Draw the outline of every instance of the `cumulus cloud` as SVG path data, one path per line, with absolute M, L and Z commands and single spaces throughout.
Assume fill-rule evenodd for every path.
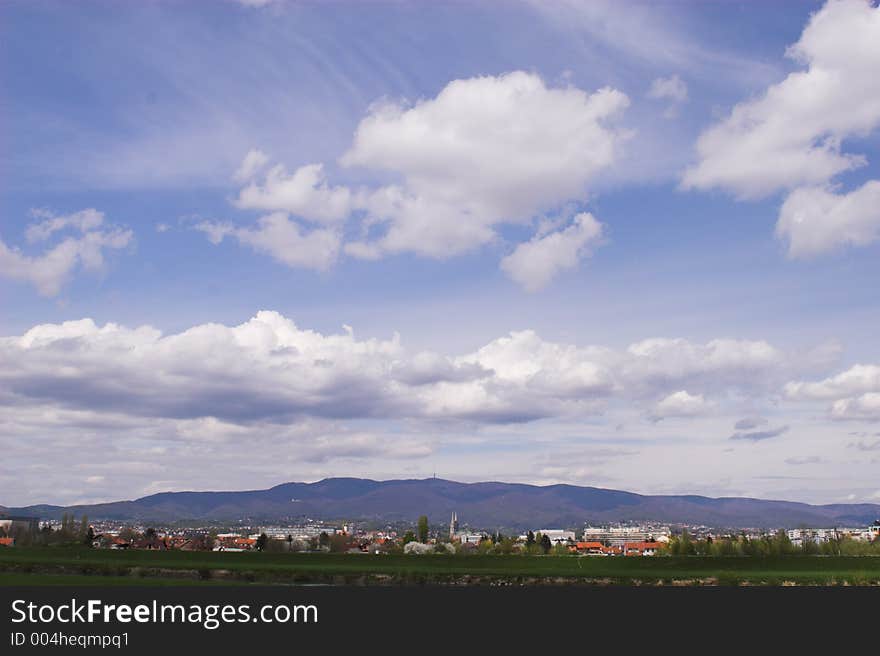
M 134 235 L 130 230 L 111 225 L 105 226 L 103 213 L 91 208 L 68 215 L 57 215 L 47 210 L 33 210 L 32 215 L 36 220 L 25 231 L 27 242 L 43 242 L 64 231 L 76 231 L 76 236 L 68 236 L 38 255 L 28 255 L 0 240 L 0 276 L 31 283 L 42 296 L 56 296 L 78 267 L 92 271 L 100 270 L 104 264 L 104 254 L 106 249 L 122 249 L 130 244 Z
M 167 337 L 149 326 L 131 329 L 111 323 L 100 327 L 89 319 L 36 326 L 19 336 L 0 339 L 0 382 L 6 393 L 0 396 L 0 404 L 46 407 L 99 412 L 118 412 L 140 417 L 179 419 L 213 418 L 232 425 L 268 421 L 282 424 L 300 421 L 303 417 L 467 420 L 490 423 L 527 421 L 544 417 L 589 416 L 603 411 L 608 400 L 621 399 L 639 403 L 645 395 L 669 397 L 660 406 L 668 413 L 711 407 L 702 394 L 753 388 L 755 378 L 775 379 L 796 360 L 766 345 L 718 340 L 703 345 L 681 340 L 647 340 L 622 351 L 599 346 L 581 346 L 544 341 L 533 331 L 514 332 L 465 355 L 407 352 L 396 335 L 390 340 L 358 340 L 351 329 L 334 336 L 305 330 L 276 312 L 262 312 L 239 326 L 204 324 Z
M 654 421 L 659 421 L 665 418 L 678 417 L 693 417 L 702 415 L 711 410 L 714 404 L 707 401 L 701 393 L 693 395 L 684 390 L 680 390 L 669 395 L 656 403 L 649 414 L 649 418 Z
M 831 417 L 838 419 L 848 419 L 874 421 L 880 421 L 880 393 L 876 392 L 872 393 L 867 393 L 854 398 L 841 399 L 834 402 L 831 407 Z
M 673 118 L 677 115 L 679 106 L 687 101 L 688 97 L 688 91 L 686 83 L 677 75 L 673 75 L 668 77 L 662 77 L 654 79 L 651 84 L 647 93 L 647 97 L 657 100 L 665 100 L 669 103 L 664 113 L 665 118 Z
M 651 338 L 630 345 L 627 350 L 628 357 L 622 363 L 622 373 L 634 386 L 638 386 L 648 393 L 653 389 L 676 383 L 688 383 L 687 388 L 698 387 L 702 389 L 750 388 L 754 389 L 764 384 L 770 385 L 781 372 L 792 366 L 791 357 L 765 341 L 717 339 L 702 344 L 683 339 Z
M 581 259 L 588 254 L 588 247 L 596 243 L 601 237 L 602 225 L 590 213 L 581 213 L 574 217 L 571 225 L 563 229 L 548 233 L 536 235 L 531 241 L 520 244 L 513 252 L 501 260 L 501 268 L 507 275 L 528 291 L 532 292 L 542 289 L 561 271 L 576 267 Z
M 661 401 L 662 414 L 695 410 L 701 399 L 709 415 L 734 421 L 733 413 L 771 399 L 786 381 L 807 375 L 802 351 L 786 352 L 766 343 L 724 339 L 705 341 L 651 338 L 624 348 L 549 340 L 530 330 L 514 331 L 463 352 L 436 352 L 408 349 L 399 336 L 363 337 L 347 326 L 334 333 L 310 330 L 275 312 L 266 311 L 238 325 L 202 324 L 168 334 L 149 326 L 131 327 L 88 320 L 41 324 L 0 340 L 0 441 L 4 450 L 0 480 L 29 480 L 26 494 L 12 487 L 6 496 L 38 500 L 113 497 L 123 485 L 134 494 L 171 488 L 216 488 L 216 471 L 224 471 L 229 488 L 256 487 L 285 480 L 313 480 L 340 473 L 384 477 L 428 474 L 434 466 L 475 480 L 484 474 L 476 460 L 461 453 L 502 453 L 500 476 L 524 472 L 540 451 L 584 454 L 593 447 L 623 450 L 653 472 L 658 458 L 668 457 L 666 440 L 698 438 L 684 428 L 639 422 Z M 565 465 L 581 484 L 632 471 L 629 466 L 580 458 L 560 456 L 544 474 L 561 479 Z M 717 435 L 717 419 L 700 420 L 700 438 Z M 762 432 L 778 430 L 774 425 L 736 431 L 751 436 L 738 439 L 757 440 Z M 60 454 L 78 453 L 71 466 L 55 467 Z M 103 475 L 104 483 L 85 486 L 85 479 Z M 811 439 L 809 425 L 801 435 Z
M 648 97 L 656 99 L 667 99 L 675 103 L 681 103 L 686 101 L 688 97 L 687 85 L 682 81 L 678 75 L 673 75 L 665 78 L 661 77 L 653 80 L 648 92 Z
M 809 257 L 847 245 L 864 246 L 876 241 L 880 235 L 880 181 L 867 181 L 863 186 L 848 193 L 838 193 L 832 189 L 821 187 L 805 187 L 794 190 L 783 203 L 776 229 L 777 235 L 787 240 L 789 245 L 789 254 L 793 257 Z
M 252 149 L 246 154 L 239 167 L 233 175 L 233 179 L 237 182 L 242 183 L 250 182 L 260 171 L 262 171 L 269 162 L 269 157 L 262 151 L 258 149 Z
M 831 418 L 845 420 L 880 420 L 880 366 L 858 364 L 845 371 L 817 382 L 793 381 L 785 384 L 784 391 L 789 399 L 800 401 L 831 401 L 829 412 Z
M 776 190 L 823 183 L 839 173 L 864 165 L 865 161 L 861 156 L 841 152 L 841 141 L 847 137 L 866 134 L 880 124 L 880 80 L 876 74 L 880 61 L 880 10 L 863 0 L 838 0 L 829 2 L 811 18 L 799 41 L 786 51 L 789 57 L 806 65 L 806 70 L 792 73 L 781 82 L 770 87 L 760 97 L 738 104 L 728 117 L 704 133 L 697 143 L 699 162 L 685 172 L 682 184 L 687 188 L 723 187 L 744 198 L 762 197 Z
M 825 400 L 836 399 L 846 396 L 852 396 L 868 392 L 880 391 L 880 366 L 858 364 L 841 373 L 817 382 L 792 381 L 785 385 L 785 392 L 788 397 L 795 400 Z
M 351 191 L 343 186 L 333 187 L 327 184 L 322 164 L 312 164 L 300 167 L 292 173 L 288 173 L 285 167 L 279 164 L 268 170 L 262 183 L 253 182 L 240 191 L 236 204 L 239 208 L 286 212 L 311 222 L 324 223 L 336 223 L 346 218 L 351 210 Z M 249 162 L 255 151 L 251 151 L 242 163 L 242 168 L 249 172 L 253 169 L 253 161 Z
M 736 432 L 728 438 L 731 440 L 740 441 L 750 441 L 754 442 L 768 440 L 779 436 L 787 432 L 791 428 L 787 425 L 761 431 L 741 432 Z
M 783 189 L 791 192 L 779 216 L 776 234 L 789 241 L 789 253 L 796 257 L 814 255 L 845 244 L 863 245 L 876 240 L 880 229 L 880 215 L 873 209 L 880 194 L 877 181 L 871 181 L 853 192 L 842 194 L 829 185 L 838 174 L 866 165 L 863 155 L 842 151 L 845 139 L 867 135 L 880 126 L 880 78 L 875 74 L 880 66 L 880 8 L 865 0 L 830 0 L 810 20 L 797 43 L 788 48 L 787 55 L 806 67 L 767 89 L 761 96 L 736 105 L 728 117 L 702 134 L 697 143 L 699 161 L 685 172 L 681 185 L 687 189 L 724 188 L 740 198 L 759 198 Z
M 328 183 L 323 164 L 311 163 L 289 172 L 280 163 L 261 173 L 270 164 L 267 155 L 256 148 L 247 153 L 234 177 L 244 185 L 234 203 L 239 208 L 289 213 L 291 220 L 340 226 L 352 222 L 358 235 L 343 245 L 341 251 L 354 258 L 376 260 L 393 253 L 410 252 L 433 258 L 450 258 L 478 248 L 497 239 L 497 227 L 503 224 L 527 224 L 539 217 L 561 212 L 570 204 L 586 201 L 591 180 L 613 162 L 628 133 L 614 125 L 630 102 L 625 94 L 609 87 L 590 93 L 571 86 L 550 87 L 536 74 L 517 71 L 506 74 L 453 80 L 435 96 L 413 103 L 384 100 L 373 105 L 358 125 L 350 148 L 339 159 L 341 166 L 360 169 L 388 183 L 350 187 Z M 503 265 L 507 274 L 531 290 L 542 287 L 560 271 L 573 267 L 599 235 L 599 224 L 591 215 L 582 214 L 567 228 L 552 234 L 539 234 L 508 257 Z M 562 257 L 551 263 L 547 250 L 559 246 Z M 205 231 L 218 242 L 216 227 Z
M 225 237 L 230 236 L 258 252 L 267 254 L 277 261 L 291 267 L 324 270 L 329 269 L 337 260 L 341 242 L 341 235 L 337 230 L 316 228 L 306 232 L 303 228 L 283 212 L 275 212 L 259 219 L 255 227 L 239 227 L 229 222 L 203 221 L 196 224 L 193 228 L 207 234 L 210 241 L 215 244 L 221 243 Z
M 589 179 L 612 162 L 624 133 L 614 128 L 612 122 L 630 104 L 626 95 L 609 87 L 590 94 L 574 87 L 550 88 L 537 75 L 519 71 L 495 77 L 490 76 L 452 81 L 434 98 L 411 105 L 389 102 L 376 104 L 358 126 L 351 149 L 341 159 L 342 164 L 392 172 L 402 177 L 403 184 L 378 190 L 362 200 L 372 219 L 386 226 L 386 232 L 375 244 L 385 252 L 411 251 L 437 257 L 454 255 L 491 240 L 496 223 L 526 221 L 540 212 L 557 208 L 568 200 L 585 198 Z

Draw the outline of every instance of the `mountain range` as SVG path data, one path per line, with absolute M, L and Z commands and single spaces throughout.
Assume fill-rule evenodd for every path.
M 132 500 L 98 504 L 67 506 L 39 505 L 4 509 L 10 515 L 35 515 L 45 519 L 58 518 L 63 514 L 86 515 L 91 519 L 124 520 L 146 522 L 257 520 L 263 522 L 300 521 L 304 519 L 366 521 L 375 523 L 414 522 L 419 515 L 427 515 L 434 525 L 448 522 L 453 510 L 464 525 L 475 527 L 521 529 L 547 527 L 581 527 L 585 522 L 600 523 L 635 520 L 708 525 L 715 527 L 771 527 L 864 525 L 880 517 L 879 504 L 844 504 L 814 505 L 787 501 L 732 497 L 713 498 L 693 495 L 642 495 L 625 491 L 559 484 L 543 486 L 497 482 L 461 483 L 437 478 L 381 481 L 353 478 L 331 478 L 312 483 L 286 483 L 264 490 L 204 492 L 164 492 Z

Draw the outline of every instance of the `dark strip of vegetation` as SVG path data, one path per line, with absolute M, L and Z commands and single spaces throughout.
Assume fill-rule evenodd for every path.
M 18 575 L 31 573 L 36 575 L 153 578 L 175 580 L 276 583 L 287 584 L 321 583 L 330 584 L 479 584 L 502 585 L 541 584 L 675 584 L 811 584 L 880 585 L 880 558 L 831 556 L 825 557 L 712 557 L 690 556 L 649 557 L 593 557 L 545 556 L 541 557 L 430 555 L 424 556 L 306 553 L 276 554 L 253 552 L 236 553 L 208 552 L 138 551 L 119 552 L 57 547 L 50 548 L 11 549 L 0 552 L 0 572 Z

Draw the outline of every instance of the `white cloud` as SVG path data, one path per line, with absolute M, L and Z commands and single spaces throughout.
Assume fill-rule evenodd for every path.
M 786 352 L 759 341 L 648 339 L 626 348 L 548 341 L 532 331 L 516 331 L 461 354 L 408 350 L 397 336 L 365 339 L 347 327 L 336 333 L 311 331 L 274 312 L 262 312 L 240 325 L 203 324 L 168 335 L 148 326 L 133 328 L 87 320 L 38 325 L 16 336 L 0 338 L 0 492 L 9 500 L 43 501 L 112 498 L 122 485 L 134 497 L 142 490 L 215 488 L 218 471 L 230 489 L 258 488 L 286 480 L 312 480 L 339 474 L 380 478 L 428 476 L 435 467 L 442 476 L 481 481 L 489 457 L 498 476 L 534 480 L 534 462 L 545 465 L 543 476 L 584 484 L 601 480 L 612 486 L 663 492 L 672 466 L 675 480 L 684 481 L 695 465 L 706 471 L 706 481 L 728 476 L 754 477 L 756 450 L 737 448 L 718 461 L 720 439 L 730 436 L 734 419 L 777 405 L 776 391 L 804 367 L 802 351 Z M 796 443 L 810 454 L 828 454 L 831 425 L 801 418 L 797 423 L 797 440 L 772 440 L 770 434 L 793 422 L 782 421 L 742 432 L 742 443 L 761 442 L 760 454 L 781 464 Z M 681 391 L 706 403 L 705 418 L 681 423 L 641 421 L 662 398 L 668 414 Z M 782 482 L 760 493 L 778 495 L 786 490 Z M 25 493 L 20 486 L 2 486 L 4 481 L 27 481 Z M 86 486 L 84 479 L 102 475 L 105 481 Z M 621 456 L 599 457 L 603 449 Z
M 627 357 L 622 364 L 623 374 L 632 386 L 644 386 L 649 390 L 680 382 L 689 382 L 688 388 L 698 385 L 701 389 L 723 389 L 733 387 L 756 389 L 768 384 L 782 372 L 793 367 L 793 362 L 790 356 L 764 341 L 717 339 L 701 344 L 682 339 L 652 338 L 631 345 L 627 350 Z M 800 364 L 807 364 L 805 358 Z
M 91 231 L 101 226 L 104 220 L 104 214 L 91 207 L 68 215 L 57 215 L 50 211 L 43 209 L 37 209 L 31 210 L 31 216 L 41 220 L 28 226 L 25 233 L 27 241 L 32 243 L 49 239 L 54 233 L 68 228 L 72 228 L 82 233 Z
M 703 345 L 681 340 L 647 340 L 622 351 L 596 346 L 580 346 L 545 341 L 532 331 L 520 331 L 492 341 L 472 353 L 457 356 L 406 352 L 397 336 L 389 340 L 357 340 L 351 330 L 335 336 L 302 329 L 276 312 L 261 312 L 248 322 L 232 327 L 207 323 L 167 337 L 151 327 L 129 329 L 112 323 L 99 327 L 90 320 L 36 326 L 22 335 L 0 339 L 0 381 L 9 394 L 0 396 L 3 404 L 126 414 L 135 417 L 186 419 L 212 417 L 225 423 L 246 425 L 253 422 L 292 423 L 303 418 L 467 419 L 487 423 L 520 422 L 544 417 L 589 416 L 602 412 L 607 401 L 618 399 L 641 405 L 644 398 L 669 397 L 660 406 L 669 410 L 711 406 L 703 394 L 758 390 L 755 379 L 774 380 L 795 368 L 797 359 L 761 343 L 718 340 Z
M 333 229 L 316 228 L 306 232 L 294 221 L 283 212 L 275 212 L 259 219 L 255 227 L 238 227 L 228 222 L 202 221 L 193 227 L 207 234 L 210 241 L 217 245 L 227 236 L 233 237 L 241 243 L 249 246 L 258 252 L 267 254 L 279 262 L 290 267 L 320 270 L 327 270 L 337 261 L 341 240 L 339 232 Z
M 574 87 L 550 88 L 536 75 L 519 71 L 495 77 L 489 76 L 451 81 L 435 98 L 421 101 L 412 106 L 390 102 L 375 105 L 358 126 L 351 149 L 341 158 L 341 164 L 391 172 L 401 177 L 403 184 L 387 186 L 362 195 L 358 204 L 369 213 L 371 224 L 383 224 L 387 232 L 371 244 L 383 252 L 410 251 L 434 257 L 453 256 L 486 243 L 495 237 L 493 226 L 503 222 L 526 222 L 540 212 L 556 209 L 567 201 L 585 198 L 589 179 L 612 163 L 624 134 L 609 125 L 630 103 L 624 93 L 608 88 L 589 94 Z
M 837 400 L 832 404 L 830 413 L 833 418 L 838 419 L 852 419 L 857 420 L 880 421 L 880 392 L 873 392 L 864 394 L 858 397 Z
M 269 157 L 262 151 L 258 149 L 251 149 L 246 155 L 238 168 L 232 177 L 236 182 L 243 183 L 250 182 L 256 175 L 262 171 L 269 162 Z
M 647 94 L 649 98 L 658 99 L 667 99 L 675 103 L 684 103 L 688 98 L 687 84 L 677 75 L 673 75 L 665 78 L 661 77 L 653 80 Z
M 630 135 L 611 124 L 630 103 L 626 95 L 608 87 L 591 94 L 573 87 L 549 88 L 537 74 L 518 71 L 502 75 L 453 80 L 436 97 L 411 104 L 385 101 L 373 105 L 357 127 L 350 149 L 339 160 L 344 167 L 360 167 L 379 177 L 395 179 L 392 183 L 353 188 L 328 184 L 322 164 L 304 165 L 289 173 L 283 165 L 272 166 L 260 180 L 257 173 L 268 165 L 268 157 L 258 149 L 249 150 L 234 178 L 246 183 L 235 202 L 237 208 L 289 213 L 296 220 L 341 226 L 349 221 L 359 224 L 361 237 L 340 246 L 348 256 L 375 261 L 390 253 L 411 252 L 434 258 L 448 258 L 476 249 L 497 239 L 496 227 L 505 223 L 527 224 L 543 214 L 563 211 L 568 203 L 585 201 L 590 180 L 614 161 L 621 141 Z M 599 235 L 599 223 L 584 213 L 567 229 L 551 235 L 540 235 L 508 257 L 503 266 L 509 275 L 532 291 L 546 285 L 560 270 L 573 267 Z M 200 226 L 216 244 L 225 234 L 246 235 L 228 224 L 205 223 Z M 547 250 L 558 246 L 556 263 L 549 260 Z M 280 249 L 264 244 L 260 249 L 275 255 Z M 322 266 L 336 257 L 323 257 Z
M 590 213 L 582 213 L 575 216 L 571 225 L 561 230 L 536 236 L 530 241 L 518 245 L 514 252 L 502 259 L 500 266 L 505 273 L 528 291 L 533 292 L 543 288 L 561 271 L 576 267 L 580 260 L 588 254 L 588 246 L 595 244 L 601 238 L 602 226 Z
M 332 187 L 327 184 L 322 164 L 311 164 L 300 167 L 289 175 L 284 166 L 279 164 L 268 170 L 262 183 L 253 182 L 240 191 L 236 204 L 239 208 L 287 212 L 308 221 L 320 223 L 336 223 L 345 219 L 351 210 L 351 193 L 348 188 L 340 186 Z M 252 176 L 255 171 L 253 161 L 254 151 L 250 151 L 243 162 L 240 171 L 244 169 Z
M 858 364 L 841 373 L 817 382 L 809 382 L 797 381 L 788 383 L 785 387 L 785 392 L 788 398 L 795 400 L 828 400 L 870 392 L 880 392 L 880 366 Z
M 69 215 L 56 215 L 45 210 L 34 210 L 31 215 L 41 220 L 27 227 L 26 238 L 31 242 L 48 240 L 57 233 L 69 229 L 78 231 L 80 235 L 67 237 L 38 255 L 28 255 L 0 240 L 0 276 L 33 284 L 42 296 L 56 296 L 78 267 L 92 271 L 99 271 L 104 266 L 104 250 L 109 249 L 122 249 L 132 241 L 133 233 L 129 230 L 114 226 L 103 227 L 104 214 L 93 209 L 88 209 Z
M 787 55 L 807 66 L 806 70 L 792 73 L 781 82 L 770 87 L 760 97 L 738 104 L 728 117 L 705 132 L 696 143 L 700 161 L 686 171 L 682 183 L 685 188 L 706 189 L 720 186 L 742 198 L 754 198 L 768 195 L 776 190 L 823 184 L 839 173 L 864 165 L 863 156 L 841 152 L 842 141 L 848 137 L 867 134 L 880 124 L 880 77 L 876 73 L 880 66 L 880 9 L 863 0 L 832 0 L 812 16 L 799 41 L 788 49 Z
M 675 118 L 678 114 L 679 106 L 688 101 L 688 91 L 686 83 L 676 74 L 668 77 L 662 77 L 654 79 L 651 84 L 647 93 L 647 97 L 657 100 L 666 100 L 670 102 L 664 112 L 664 118 Z
M 273 4 L 278 4 L 284 0 L 234 0 L 239 4 L 246 7 L 255 8 L 261 8 L 269 6 Z
M 880 238 L 880 181 L 874 180 L 851 192 L 840 194 L 831 189 L 819 187 L 805 187 L 794 190 L 783 203 L 776 228 L 777 236 L 787 239 L 789 246 L 789 254 L 793 257 L 809 257 L 847 245 L 858 246 L 868 245 Z
M 714 404 L 706 401 L 702 394 L 691 394 L 684 390 L 680 390 L 669 395 L 655 404 L 650 413 L 649 418 L 657 422 L 665 418 L 678 417 L 694 417 L 703 415 L 712 409 Z
M 832 401 L 829 411 L 830 416 L 835 419 L 847 419 L 880 420 L 880 365 L 855 365 L 844 372 L 817 382 L 794 381 L 787 384 L 784 389 L 786 396 L 790 399 L 800 401 Z

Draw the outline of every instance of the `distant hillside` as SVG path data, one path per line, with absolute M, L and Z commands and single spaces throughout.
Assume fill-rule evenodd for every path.
M 97 518 L 162 522 L 181 520 L 237 520 L 282 521 L 296 518 L 366 520 L 386 522 L 413 521 L 423 513 L 434 523 L 445 523 L 454 510 L 462 522 L 476 527 L 517 529 L 547 527 L 580 527 L 585 521 L 596 522 L 648 520 L 730 527 L 769 527 L 807 525 L 863 525 L 880 517 L 880 504 L 836 504 L 819 506 L 793 502 L 742 498 L 712 498 L 700 496 L 652 496 L 599 488 L 564 485 L 539 486 L 494 482 L 468 484 L 438 479 L 377 481 L 351 478 L 332 478 L 313 483 L 285 483 L 266 490 L 231 492 L 165 492 L 130 501 L 67 507 L 40 505 L 9 509 L 10 513 L 56 518 L 65 512 Z

